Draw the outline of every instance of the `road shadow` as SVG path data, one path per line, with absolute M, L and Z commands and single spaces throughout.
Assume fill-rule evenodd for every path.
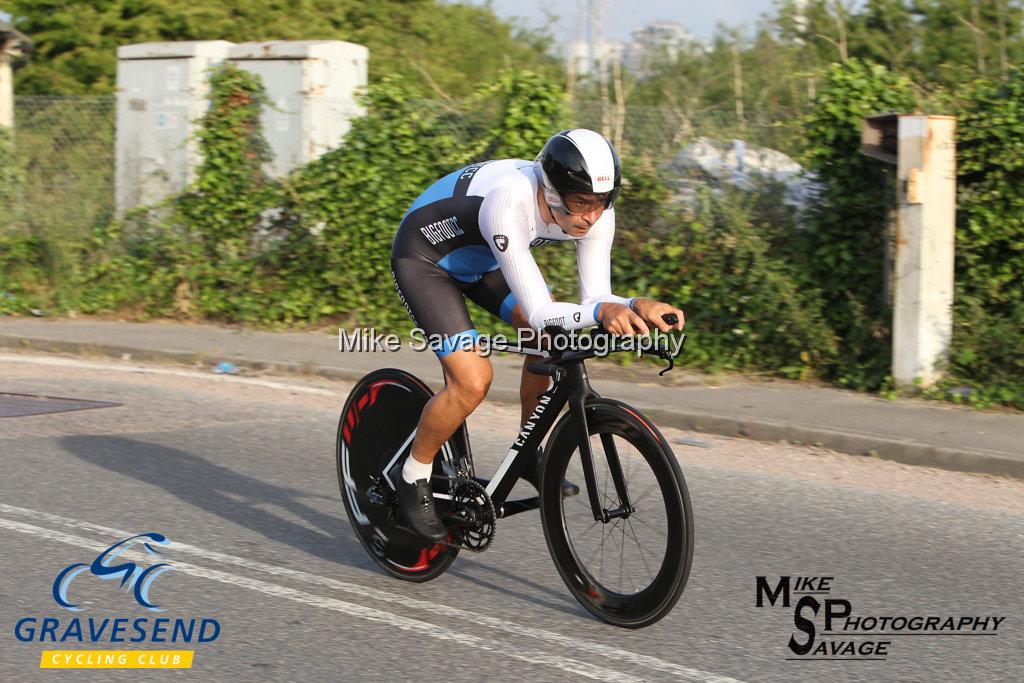
M 61 438 L 59 443 L 68 453 L 94 466 L 161 488 L 187 504 L 254 532 L 269 540 L 330 562 L 378 574 L 382 573 L 352 533 L 339 494 L 337 515 L 323 513 L 305 503 L 304 499 L 324 497 L 301 489 L 274 484 L 239 472 L 182 449 L 119 436 L 103 435 L 78 435 Z M 481 588 L 521 598 L 523 587 L 533 592 L 535 602 L 568 615 L 585 618 L 586 612 L 565 592 L 541 585 L 518 574 L 467 559 L 466 565 L 449 568 L 450 575 Z M 284 510 L 309 524 L 305 526 L 275 513 L 276 509 Z M 519 584 L 515 589 L 504 586 L 500 582 Z
M 507 587 L 493 581 L 489 581 L 478 575 L 484 573 L 494 574 L 502 580 L 531 589 L 536 594 L 544 594 L 554 599 L 548 599 L 534 595 L 528 599 L 532 603 L 579 618 L 589 618 L 589 613 L 572 598 L 568 590 L 561 592 L 529 580 L 518 574 L 509 572 L 468 559 L 463 561 L 460 554 L 459 564 L 448 570 L 448 574 L 485 589 L 506 595 L 513 598 L 523 600 L 524 592 L 514 587 Z
M 300 489 L 272 484 L 209 461 L 185 450 L 117 436 L 85 435 L 63 437 L 59 443 L 72 455 L 95 466 L 159 487 L 188 504 L 255 532 L 270 540 L 331 562 L 380 573 L 351 532 L 343 514 L 335 515 L 324 514 L 303 502 L 303 498 L 316 497 Z M 307 522 L 314 528 L 309 528 L 273 513 L 274 508 L 282 509 Z

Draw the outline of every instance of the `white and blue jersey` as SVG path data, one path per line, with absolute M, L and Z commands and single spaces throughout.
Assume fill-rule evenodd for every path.
M 558 225 L 543 222 L 537 199 L 538 182 L 534 162 L 514 159 L 477 163 L 454 172 L 435 182 L 414 201 L 402 221 L 392 247 L 392 263 L 397 287 L 416 323 L 429 334 L 476 336 L 462 297 L 466 296 L 507 321 L 513 308 L 519 304 L 531 327 L 538 330 L 551 323 L 574 329 L 595 325 L 598 308 L 604 302 L 628 303 L 629 299 L 613 295 L 610 288 L 610 253 L 615 227 L 614 209 L 606 210 L 585 236 L 576 238 L 564 233 Z M 554 301 L 529 249 L 533 247 L 566 240 L 576 243 L 580 296 L 580 303 Z

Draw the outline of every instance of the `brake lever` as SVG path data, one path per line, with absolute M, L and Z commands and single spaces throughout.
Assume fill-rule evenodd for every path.
M 667 354 L 661 358 L 668 360 L 669 365 L 657 374 L 662 376 L 674 368 L 674 358 L 671 354 Z
M 669 361 L 669 367 L 656 375 L 661 377 L 671 370 L 676 367 L 676 357 L 667 349 L 658 349 L 657 355 Z M 675 313 L 670 313 L 661 317 L 665 322 L 674 325 L 677 320 Z M 678 346 L 682 350 L 682 344 L 686 343 L 686 335 L 683 335 L 683 343 Z

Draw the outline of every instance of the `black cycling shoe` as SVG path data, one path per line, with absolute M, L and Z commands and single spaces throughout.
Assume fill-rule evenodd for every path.
M 539 483 L 540 479 L 541 465 L 543 458 L 543 447 L 538 447 L 535 458 L 532 464 L 528 466 L 520 478 L 528 482 L 539 492 Z M 578 495 L 580 492 L 579 486 L 567 480 L 563 480 L 562 485 L 562 498 Z
M 439 542 L 447 539 L 447 531 L 437 515 L 435 510 L 431 485 L 427 479 L 421 479 L 413 483 L 406 482 L 402 476 L 397 476 L 396 489 L 399 510 L 413 531 L 430 541 Z

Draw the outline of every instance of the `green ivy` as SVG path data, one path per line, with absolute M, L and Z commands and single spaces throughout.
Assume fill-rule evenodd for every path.
M 963 104 L 957 127 L 958 199 L 956 246 L 956 293 L 954 311 L 955 324 L 949 378 L 940 389 L 959 384 L 970 388 L 969 401 L 981 405 L 1000 403 L 1024 409 L 1024 72 L 1014 68 L 1005 80 L 980 80 L 965 89 L 960 99 Z
M 0 314 L 27 313 L 34 309 L 42 307 L 46 297 L 46 288 L 47 280 L 41 264 L 45 262 L 45 248 L 40 239 L 29 236 L 0 234 Z
M 199 126 L 198 141 L 203 160 L 198 169 L 196 183 L 177 201 L 176 216 L 181 221 L 186 262 L 184 271 L 197 313 L 206 317 L 257 322 L 263 318 L 263 306 L 259 296 L 268 286 L 263 260 L 252 242 L 263 212 L 277 206 L 280 187 L 265 174 L 264 167 L 272 158 L 261 128 L 260 119 L 267 97 L 258 77 L 234 66 L 226 65 L 213 70 L 210 77 L 210 105 Z
M 80 249 L 83 264 L 76 304 L 84 313 L 127 309 L 141 316 L 173 316 L 276 325 L 334 322 L 404 330 L 410 321 L 391 284 L 390 247 L 396 230 L 413 199 L 437 179 L 466 164 L 489 158 L 532 157 L 552 132 L 566 125 L 565 104 L 558 88 L 535 73 L 510 70 L 463 102 L 425 102 L 409 83 L 386 79 L 368 89 L 366 116 L 356 119 L 343 144 L 280 181 L 267 177 L 268 148 L 260 130 L 260 113 L 267 100 L 257 78 L 231 66 L 211 74 L 211 107 L 202 120 L 197 138 L 204 159 L 188 191 L 157 206 L 145 207 L 93 235 Z M 797 379 L 823 377 L 857 388 L 884 388 L 889 364 L 889 318 L 881 285 L 885 230 L 894 195 L 892 170 L 858 154 L 863 116 L 913 108 L 910 82 L 874 65 L 853 60 L 830 68 L 806 125 L 807 164 L 826 186 L 815 208 L 799 224 L 780 187 L 767 182 L 751 193 L 733 189 L 701 193 L 696 208 L 684 210 L 672 202 L 659 170 L 631 158 L 624 159 L 624 193 L 616 207 L 618 235 L 612 265 L 615 290 L 681 304 L 688 314 L 686 363 L 709 370 L 766 370 Z M 960 193 L 956 327 L 949 382 L 929 394 L 939 396 L 954 382 L 970 386 L 969 402 L 1024 406 L 1022 255 L 1024 251 L 1024 125 L 1021 121 L 1024 81 L 1016 71 L 1008 81 L 973 85 L 960 127 Z M 30 239 L 5 238 L 0 247 L 0 311 L 21 312 L 39 298 L 39 287 L 10 285 L 43 281 L 34 265 L 45 261 L 44 247 Z M 538 264 L 559 300 L 572 299 L 578 293 L 574 250 L 557 245 L 534 250 Z
M 818 291 L 825 320 L 839 342 L 839 353 L 825 375 L 853 388 L 878 388 L 888 372 L 891 358 L 891 317 L 882 283 L 886 243 L 886 230 L 895 200 L 894 168 L 859 154 L 862 121 L 867 115 L 912 111 L 915 104 L 911 81 L 878 65 L 851 58 L 847 63 L 832 65 L 825 74 L 812 111 L 805 120 L 805 164 L 826 187 L 808 218 L 808 229 L 799 233 L 790 245 L 788 257 L 796 266 L 805 285 Z
M 666 233 L 656 236 L 646 230 L 647 239 L 626 239 L 613 251 L 613 279 L 616 289 L 680 304 L 687 314 L 688 347 L 684 362 L 710 371 L 768 369 L 796 379 L 817 376 L 836 354 L 836 342 L 825 323 L 816 291 L 804 288 L 797 268 L 780 254 L 775 244 L 789 240 L 796 228 L 794 212 L 783 203 L 782 187 L 766 184 L 753 193 L 728 188 L 720 195 L 702 191 L 696 211 L 690 217 L 675 217 Z
M 509 71 L 465 104 L 466 110 L 442 107 L 419 99 L 413 89 L 399 81 L 387 80 L 370 90 L 368 101 L 369 115 L 354 121 L 345 143 L 294 174 L 287 182 L 287 203 L 281 222 L 287 223 L 292 237 L 285 266 L 292 291 L 314 308 L 301 317 L 310 319 L 327 316 L 341 317 L 353 323 L 383 325 L 405 323 L 407 316 L 391 284 L 390 246 L 398 226 L 415 197 L 441 176 L 494 152 L 501 155 L 532 156 L 564 115 L 561 96 L 553 85 L 534 73 Z
M 957 140 L 958 181 L 957 280 L 964 283 L 964 294 L 979 298 L 990 312 L 1009 314 L 1024 300 L 1024 72 L 1015 68 L 1006 80 L 987 80 L 974 83 L 966 99 L 966 109 L 959 115 Z

